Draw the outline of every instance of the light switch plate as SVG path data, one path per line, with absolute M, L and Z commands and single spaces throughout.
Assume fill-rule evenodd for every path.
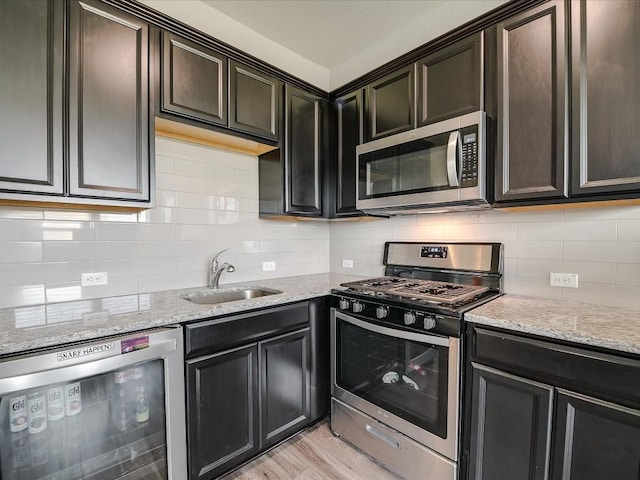
M 352 269 L 354 265 L 353 262 L 353 260 L 349 259 L 343 259 L 342 262 L 342 267 L 344 268 L 348 268 Z

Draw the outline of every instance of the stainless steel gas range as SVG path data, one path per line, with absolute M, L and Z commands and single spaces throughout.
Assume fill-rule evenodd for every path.
M 457 480 L 458 470 L 460 419 L 461 357 L 465 312 L 499 296 L 502 290 L 502 245 L 498 243 L 450 243 L 386 242 L 384 249 L 385 276 L 343 284 L 332 292 L 331 327 L 332 373 L 331 426 L 333 432 L 360 448 L 397 473 L 410 480 Z

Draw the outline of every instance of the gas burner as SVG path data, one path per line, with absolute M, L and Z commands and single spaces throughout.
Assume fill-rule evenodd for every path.
M 378 278 L 346 283 L 341 285 L 361 294 L 372 296 L 386 294 L 416 300 L 421 300 L 448 305 L 453 305 L 477 296 L 487 291 L 488 287 L 452 283 L 439 281 L 410 278 L 392 277 L 387 276 Z

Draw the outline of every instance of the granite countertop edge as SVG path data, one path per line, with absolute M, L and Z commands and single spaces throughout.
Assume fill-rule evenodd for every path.
M 595 347 L 640 356 L 640 309 L 588 304 L 508 294 L 464 314 L 466 322 L 494 327 L 568 342 L 588 347 Z
M 211 290 L 206 287 L 198 287 L 150 293 L 91 299 L 0 309 L 0 356 L 11 356 L 29 351 L 55 347 L 80 342 L 90 342 L 106 337 L 156 328 L 168 327 L 193 321 L 211 319 L 263 308 L 268 308 L 327 295 L 341 283 L 365 278 L 360 276 L 327 273 L 278 278 L 221 285 L 221 289 L 265 288 L 279 290 L 283 293 L 213 305 L 198 305 L 183 299 L 183 295 L 196 294 Z M 112 313 L 107 305 L 128 304 L 132 305 L 128 313 Z M 87 321 L 87 314 L 91 315 L 97 312 L 107 312 L 106 319 L 95 324 Z M 25 328 L 17 325 L 26 318 Z

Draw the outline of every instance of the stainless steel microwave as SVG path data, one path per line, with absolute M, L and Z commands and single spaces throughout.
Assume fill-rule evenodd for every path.
M 486 113 L 478 111 L 360 145 L 356 149 L 357 164 L 356 205 L 358 209 L 368 213 L 385 215 L 490 208 L 486 195 Z

